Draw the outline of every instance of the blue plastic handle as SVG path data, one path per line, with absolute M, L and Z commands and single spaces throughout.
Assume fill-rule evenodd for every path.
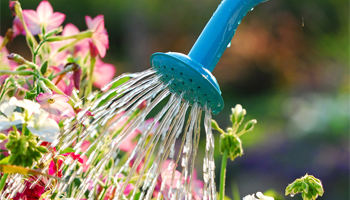
M 197 40 L 190 51 L 188 55 L 190 58 L 202 64 L 204 68 L 205 68 L 212 72 L 220 58 L 230 42 L 241 20 L 246 14 L 249 11 L 256 5 L 266 0 L 223 0 L 205 27 Z

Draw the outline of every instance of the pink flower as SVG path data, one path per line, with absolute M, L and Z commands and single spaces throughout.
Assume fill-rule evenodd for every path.
M 169 160 L 166 160 L 163 165 L 162 168 L 160 176 L 158 178 L 158 183 L 153 194 L 154 197 L 157 197 L 159 192 L 162 192 L 162 194 L 165 200 L 170 200 L 169 197 L 169 192 L 173 192 L 174 195 L 174 189 L 178 189 L 177 184 L 178 180 L 179 181 L 183 184 L 184 184 L 186 180 L 182 176 L 181 178 L 181 173 L 179 171 L 175 170 L 174 174 L 174 178 L 172 182 L 173 171 L 176 166 L 175 166 L 173 161 Z M 203 199 L 203 188 L 204 184 L 203 181 L 197 179 L 197 174 L 195 169 L 193 173 L 192 186 L 192 199 L 196 200 L 200 200 Z M 164 190 L 160 191 L 161 185 L 164 180 L 165 180 Z M 189 184 L 190 179 L 188 177 L 187 183 Z M 186 198 L 182 194 L 183 199 Z
M 56 163 L 54 160 L 51 161 L 49 166 L 48 173 L 50 175 L 56 176 L 61 178 L 63 175 L 61 170 L 59 170 L 61 167 L 64 160 L 60 159 L 58 159 Z M 81 163 L 83 163 L 83 159 L 81 158 L 79 154 L 76 154 L 72 152 L 67 153 L 61 154 L 61 155 L 65 157 L 70 157 L 74 160 L 76 160 Z
M 22 193 L 17 193 L 15 197 L 11 198 L 14 200 L 19 200 L 23 199 L 28 200 L 35 200 L 40 199 L 41 195 L 45 192 L 45 187 L 38 183 L 32 188 L 29 187 L 32 185 L 32 182 L 26 180 L 24 183 L 26 187 Z
M 125 139 L 120 145 L 120 150 L 124 151 L 125 152 L 130 152 L 134 149 L 138 142 L 138 138 L 137 137 L 146 131 L 147 131 L 148 126 L 155 120 L 152 118 L 151 118 L 147 120 L 140 126 L 134 131 L 128 135 Z M 153 134 L 156 130 L 159 125 L 157 121 L 156 125 L 154 125 L 153 129 L 152 129 L 150 134 Z
M 14 70 L 17 65 L 17 63 L 13 61 L 8 59 L 7 57 L 9 54 L 8 49 L 7 51 L 6 47 L 3 47 L 0 51 L 0 70 Z M 0 76 L 0 85 L 2 84 L 4 80 L 9 76 L 7 75 L 2 75 L 4 76 Z M 1 35 L 0 38 L 0 44 L 2 44 L 4 39 Z
M 93 84 L 95 87 L 102 88 L 103 86 L 111 81 L 112 81 L 116 71 L 115 67 L 111 64 L 105 63 L 102 61 L 97 57 L 93 74 L 93 80 L 94 78 Z
M 23 16 L 30 32 L 34 35 L 41 33 L 41 26 L 45 27 L 46 32 L 50 31 L 60 26 L 64 20 L 66 16 L 62 13 L 58 12 L 53 12 L 53 9 L 51 5 L 48 1 L 44 0 L 38 6 L 36 11 L 32 10 L 23 10 Z
M 59 122 L 61 117 L 71 117 L 75 115 L 75 113 L 72 107 L 69 103 L 67 103 L 69 100 L 68 96 L 58 94 L 40 93 L 36 98 L 37 102 L 42 105 L 40 107 L 49 113 L 49 118 L 50 118 L 54 119 L 57 123 Z
M 103 15 L 97 15 L 93 20 L 90 16 L 86 16 L 85 18 L 88 29 L 93 30 L 94 32 L 92 38 L 93 48 L 96 47 L 100 56 L 103 58 L 104 57 L 106 53 L 106 49 L 110 48 L 109 47 L 109 43 L 107 31 L 105 30 L 104 23 L 104 19 Z
M 25 35 L 25 31 L 23 25 L 18 16 L 16 16 L 13 21 L 13 23 L 12 28 L 14 33 L 13 38 L 18 35 L 20 34 Z
M 89 39 L 83 39 L 83 40 L 76 42 L 73 49 L 68 49 L 67 51 L 63 51 L 54 56 L 53 59 L 55 63 L 60 64 L 64 61 L 66 61 L 67 54 L 71 54 L 75 56 L 79 56 L 83 57 L 86 56 L 89 50 Z M 70 36 L 78 34 L 80 32 L 78 28 L 74 25 L 70 23 L 68 23 L 64 28 L 62 34 L 62 36 Z M 50 43 L 50 44 L 53 49 L 53 51 L 56 51 L 60 48 L 73 42 L 76 39 L 70 39 L 66 40 L 60 41 Z

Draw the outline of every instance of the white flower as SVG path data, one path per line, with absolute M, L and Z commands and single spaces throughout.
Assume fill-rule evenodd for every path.
M 32 120 L 28 121 L 27 126 L 27 127 L 32 134 L 39 136 L 41 140 L 46 141 L 51 143 L 56 139 L 57 135 L 59 132 L 59 127 L 57 123 L 52 119 L 48 118 L 49 114 L 45 111 L 41 109 L 39 110 L 34 111 L 33 118 Z
M 0 115 L 0 130 L 4 130 L 16 125 L 20 124 L 24 122 L 24 118 L 22 114 L 18 112 L 14 112 L 15 108 L 16 110 L 17 100 L 15 97 L 13 97 L 8 101 L 3 102 L 0 106 L 0 110 L 3 115 Z
M 274 200 L 274 198 L 272 197 L 264 196 L 261 192 L 257 192 L 256 194 L 256 198 L 254 194 L 252 195 L 248 195 L 244 197 L 243 196 L 243 200 Z
M 28 99 L 25 99 L 17 101 L 17 106 L 24 108 L 27 112 L 29 118 L 32 114 L 33 114 L 35 110 L 37 110 L 41 107 L 40 104 L 33 101 L 27 100 Z

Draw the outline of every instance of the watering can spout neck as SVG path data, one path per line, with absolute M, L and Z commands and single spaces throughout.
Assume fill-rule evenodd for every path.
M 265 0 L 223 0 L 205 27 L 190 51 L 188 55 L 192 59 L 202 64 L 204 68 L 205 68 L 212 72 L 223 53 L 229 45 L 238 25 L 247 12 L 251 10 L 258 4 Z

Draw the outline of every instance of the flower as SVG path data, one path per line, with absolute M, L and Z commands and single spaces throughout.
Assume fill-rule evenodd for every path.
M 248 195 L 244 197 L 243 196 L 243 200 L 274 200 L 274 198 L 272 197 L 264 196 L 261 192 L 257 192 L 256 194 L 256 198 L 253 193 L 253 195 Z
M 18 35 L 20 34 L 25 35 L 25 30 L 21 21 L 20 20 L 18 16 L 16 16 L 13 21 L 12 30 L 13 28 L 14 35 L 13 33 L 13 38 Z
M 17 65 L 16 62 L 13 61 L 8 59 L 7 57 L 9 54 L 8 49 L 7 51 L 6 47 L 2 47 L 0 50 L 0 70 L 14 70 Z M 4 81 L 8 76 L 9 75 L 3 75 L 1 76 L 0 77 L 0 83 L 1 85 Z M 0 38 L 0 46 L 3 43 L 4 39 L 1 35 Z
M 0 110 L 3 115 L 0 115 L 0 130 L 5 130 L 12 127 L 20 124 L 24 122 L 24 118 L 22 114 L 18 112 L 15 112 L 15 111 L 17 104 L 17 99 L 14 97 L 13 97 L 8 101 L 3 102 L 0 106 Z
M 49 166 L 48 173 L 50 175 L 56 176 L 61 178 L 62 176 L 63 178 L 62 170 L 58 170 L 61 169 L 62 164 L 64 160 L 60 158 L 59 158 L 56 163 L 54 160 L 51 161 Z M 66 157 L 70 157 L 74 160 L 77 160 L 78 162 L 83 163 L 83 159 L 81 158 L 79 154 L 75 154 L 74 152 L 68 152 L 70 153 L 65 153 L 60 155 Z
M 31 187 L 32 183 L 31 181 L 25 181 L 25 188 L 23 192 L 19 193 L 16 194 L 15 197 L 11 198 L 14 200 L 22 200 L 20 199 L 33 200 L 40 199 L 40 198 L 45 191 L 45 186 L 43 186 L 40 184 L 35 184 L 34 187 Z
M 104 23 L 104 19 L 103 15 L 97 15 L 93 20 L 90 16 L 86 16 L 85 18 L 88 29 L 93 30 L 94 32 L 92 38 L 92 42 L 91 40 L 89 41 L 93 43 L 92 48 L 97 48 L 97 50 L 99 54 L 102 58 L 106 55 L 106 49 L 110 48 L 109 47 L 109 43 L 107 31 L 105 30 Z M 95 49 L 91 50 L 89 51 L 95 51 L 93 50 Z
M 69 103 L 66 103 L 69 101 L 69 97 L 64 95 L 57 94 L 41 93 L 36 98 L 36 99 L 43 109 L 47 111 L 49 113 L 49 117 L 53 119 L 57 122 L 59 122 L 61 117 L 71 117 L 75 115 L 74 111 L 72 107 Z
M 33 119 L 27 122 L 27 127 L 32 134 L 39 136 L 41 140 L 46 141 L 51 143 L 56 139 L 57 135 L 59 132 L 59 127 L 57 123 L 53 120 L 47 117 L 50 115 L 45 111 L 41 109 L 40 110 L 36 110 L 33 115 Z
M 160 175 L 157 181 L 157 185 L 152 196 L 157 197 L 160 191 L 163 196 L 164 200 L 170 200 L 171 198 L 170 193 L 174 194 L 175 193 L 176 195 L 176 192 L 172 191 L 178 189 L 177 184 L 177 182 L 181 180 L 181 174 L 179 171 L 175 170 L 174 174 L 174 178 L 172 178 L 173 176 L 173 171 L 174 167 L 176 168 L 172 160 L 167 160 L 163 163 Z M 161 187 L 163 182 L 164 182 L 164 187 L 161 191 Z M 181 184 L 185 183 L 182 179 Z
M 111 81 L 112 81 L 116 71 L 115 67 L 111 64 L 105 63 L 102 61 L 97 57 L 94 69 L 93 76 L 93 84 L 95 87 L 102 88 L 103 86 Z
M 146 131 L 147 131 L 148 126 L 152 123 L 153 123 L 154 119 L 152 118 L 151 118 L 147 120 L 136 129 L 136 130 L 129 134 L 121 144 L 119 148 L 123 151 L 125 152 L 129 152 L 133 150 L 137 144 L 138 143 L 137 136 L 141 134 Z M 159 124 L 158 121 L 153 127 L 150 133 L 151 134 L 153 134 L 156 130 Z
M 40 104 L 36 103 L 36 102 L 25 99 L 17 101 L 17 106 L 24 108 L 26 110 L 26 114 L 28 118 L 29 117 L 33 114 L 35 110 L 37 110 L 41 107 Z
M 69 48 L 65 51 L 62 51 L 56 54 L 57 53 L 52 53 L 51 55 L 53 62 L 57 64 L 57 65 L 61 64 L 66 61 L 66 57 L 70 54 L 74 55 L 75 56 L 79 56 L 83 57 L 86 56 L 89 50 L 89 39 L 84 39 L 75 43 L 73 48 Z M 75 35 L 80 33 L 79 29 L 74 25 L 70 23 L 68 23 L 64 28 L 62 32 L 62 36 L 70 36 Z M 67 45 L 75 41 L 75 39 L 68 39 L 66 40 L 51 42 L 50 44 L 52 48 L 52 52 L 56 52 L 57 51 L 62 47 Z
M 44 0 L 38 5 L 38 6 L 36 11 L 32 10 L 23 10 L 23 16 L 26 23 L 30 32 L 34 35 L 41 33 L 41 26 L 45 27 L 45 31 L 50 31 L 60 26 L 64 20 L 66 16 L 62 13 L 58 12 L 53 12 L 53 9 L 51 5 L 48 1 Z
M 160 194 L 158 193 L 161 192 L 164 199 L 168 200 L 172 199 L 172 194 L 176 194 L 176 190 L 178 190 L 178 182 L 180 181 L 181 184 L 184 184 L 186 180 L 185 179 L 184 177 L 181 177 L 181 172 L 173 169 L 177 167 L 174 165 L 174 161 L 170 160 L 167 160 L 163 163 L 160 175 L 158 178 L 158 182 L 154 191 L 153 196 L 156 197 Z M 203 189 L 204 185 L 203 181 L 197 179 L 197 174 L 195 168 L 194 170 L 192 180 L 191 190 L 192 192 L 192 199 L 195 200 L 199 200 L 203 199 Z M 189 184 L 190 180 L 189 176 L 186 183 Z M 161 191 L 162 184 L 164 184 L 164 187 Z M 185 199 L 185 195 L 182 195 L 182 198 Z M 180 192 L 185 192 L 181 190 L 180 190 Z M 174 178 L 173 175 L 173 170 L 174 172 Z M 173 176 L 173 181 L 172 179 Z

